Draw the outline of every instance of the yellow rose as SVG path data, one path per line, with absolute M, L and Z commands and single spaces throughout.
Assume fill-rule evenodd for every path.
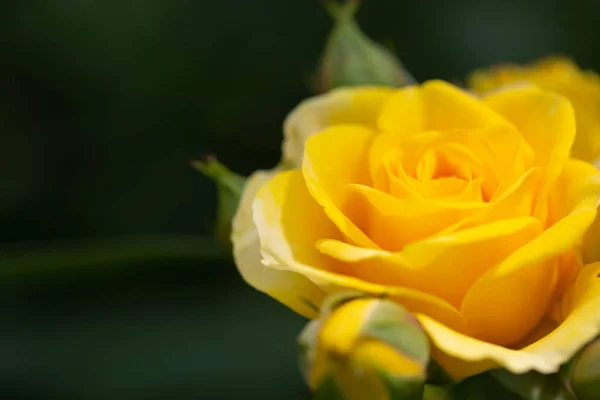
M 285 171 L 262 172 L 251 179 L 234 222 L 233 239 L 236 264 L 247 282 L 309 318 L 317 316 L 309 304 L 319 306 L 326 294 L 346 290 L 386 296 L 414 313 L 431 339 L 433 357 L 454 377 L 461 378 L 499 366 L 517 374 L 531 369 L 550 374 L 600 331 L 600 264 L 581 265 L 581 241 L 595 218 L 600 192 L 600 173 L 592 164 L 568 156 L 576 134 L 573 109 L 567 99 L 532 86 L 502 90 L 480 99 L 441 81 L 431 81 L 419 86 L 395 90 L 373 88 L 345 89 L 312 99 L 299 106 L 288 118 L 284 152 L 295 168 Z
M 473 73 L 469 79 L 469 86 L 478 93 L 485 93 L 506 85 L 517 84 L 525 82 L 537 85 L 541 88 L 567 97 L 571 102 L 575 111 L 578 132 L 572 150 L 573 157 L 592 162 L 596 161 L 600 155 L 600 77 L 592 71 L 583 71 L 574 63 L 570 59 L 554 57 L 552 58 L 545 58 L 531 65 L 521 66 L 511 64 L 498 66 L 487 70 L 480 70 Z

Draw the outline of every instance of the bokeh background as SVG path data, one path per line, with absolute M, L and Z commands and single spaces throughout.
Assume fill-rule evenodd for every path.
M 230 260 L 224 259 L 210 238 L 215 218 L 216 194 L 214 184 L 191 168 L 189 161 L 211 152 L 239 174 L 273 166 L 279 159 L 282 119 L 295 104 L 310 94 L 314 70 L 331 24 L 319 1 L 237 0 L 225 1 L 95 0 L 2 1 L 0 11 L 0 399 L 125 399 L 129 400 L 250 398 L 283 399 L 308 398 L 296 367 L 295 337 L 305 321 L 274 301 L 245 285 Z M 393 44 L 402 61 L 417 79 L 460 79 L 470 70 L 503 61 L 526 62 L 553 52 L 571 55 L 582 67 L 600 70 L 600 3 L 594 0 L 448 1 L 364 0 L 358 19 L 366 34 L 385 44 Z

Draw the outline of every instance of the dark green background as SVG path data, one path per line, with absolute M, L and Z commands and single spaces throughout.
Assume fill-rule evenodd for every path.
M 295 337 L 304 321 L 271 299 L 245 286 L 231 262 L 221 261 L 213 244 L 200 236 L 209 235 L 214 221 L 215 191 L 213 184 L 188 166 L 188 161 L 210 152 L 241 174 L 273 166 L 279 158 L 281 123 L 288 110 L 309 94 L 312 74 L 331 23 L 317 1 L 245 0 L 221 1 L 193 0 L 67 0 L 5 1 L 0 4 L 0 398 L 67 399 L 156 399 L 243 398 L 284 399 L 307 398 L 296 368 Z M 365 0 L 358 19 L 367 34 L 386 44 L 392 43 L 405 64 L 419 81 L 430 78 L 459 79 L 469 70 L 501 61 L 527 61 L 551 53 L 567 53 L 584 67 L 600 70 L 599 3 L 595 1 L 428 1 Z

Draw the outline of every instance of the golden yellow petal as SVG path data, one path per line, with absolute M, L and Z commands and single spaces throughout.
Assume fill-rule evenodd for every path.
M 495 268 L 489 271 L 471 287 L 464 300 L 460 310 L 478 337 L 497 343 L 511 344 L 521 339 L 540 322 L 549 305 L 550 297 L 558 274 L 566 271 L 558 269 L 561 256 L 580 245 L 587 230 L 595 218 L 598 199 L 600 195 L 600 173 L 589 168 L 587 164 L 580 161 L 571 160 L 565 164 L 565 175 L 572 177 L 568 181 L 570 195 L 564 199 L 565 204 L 572 208 L 566 216 L 556 222 L 534 239 L 511 254 Z M 588 174 L 580 174 L 585 170 Z
M 367 186 L 353 184 L 346 187 L 346 197 L 342 204 L 341 210 L 351 221 L 375 243 L 384 250 L 398 251 L 408 244 L 432 235 L 447 226 L 453 224 L 486 205 L 481 202 L 447 202 L 408 198 L 400 199 Z
M 497 114 L 480 102 L 478 98 L 467 93 L 446 82 L 435 80 L 426 82 L 419 87 L 411 87 L 400 89 L 391 96 L 383 106 L 379 122 L 379 128 L 384 132 L 405 136 L 427 130 L 436 130 L 479 129 L 495 125 L 504 122 Z
M 460 309 L 462 314 L 467 320 L 473 336 L 485 341 L 501 345 L 513 345 L 527 336 L 542 320 L 550 304 L 555 287 L 557 276 L 556 260 L 545 261 L 541 259 L 539 263 L 506 276 L 495 276 L 496 268 L 489 271 L 468 290 Z
M 354 263 L 353 275 L 366 281 L 381 284 L 410 287 L 436 296 L 447 301 L 458 308 L 466 292 L 476 280 L 508 255 L 539 234 L 541 230 L 537 219 L 529 217 L 498 221 L 487 225 L 460 231 L 452 235 L 430 238 L 407 245 L 401 252 L 389 252 L 359 248 L 333 240 L 324 240 L 319 242 L 318 247 L 322 252 L 344 262 Z
M 575 137 L 575 118 L 572 106 L 566 98 L 534 87 L 525 87 L 527 88 L 507 89 L 485 97 L 485 103 L 502 115 L 517 128 L 532 149 L 535 157 L 534 165 L 543 167 L 543 176 L 541 184 L 537 191 L 540 200 L 533 213 L 544 222 L 545 215 L 545 203 L 551 187 L 559 176 L 569 156 Z
M 370 179 L 368 165 L 368 153 L 375 134 L 371 129 L 358 125 L 338 125 L 313 136 L 306 142 L 304 159 L 302 169 L 307 188 L 316 201 L 323 207 L 327 215 L 347 238 L 354 243 L 366 247 L 377 247 L 375 243 L 363 232 L 340 210 L 345 194 L 345 187 L 349 184 L 370 184 Z

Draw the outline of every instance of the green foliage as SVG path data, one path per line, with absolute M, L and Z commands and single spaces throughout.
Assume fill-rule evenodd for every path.
M 200 161 L 193 161 L 192 165 L 206 176 L 210 178 L 217 184 L 218 192 L 218 204 L 216 230 L 215 234 L 218 241 L 220 242 L 225 254 L 231 254 L 231 243 L 230 239 L 231 229 L 231 221 L 236 211 L 244 189 L 246 178 L 243 177 L 233 172 L 217 161 L 215 157 L 210 156 Z

